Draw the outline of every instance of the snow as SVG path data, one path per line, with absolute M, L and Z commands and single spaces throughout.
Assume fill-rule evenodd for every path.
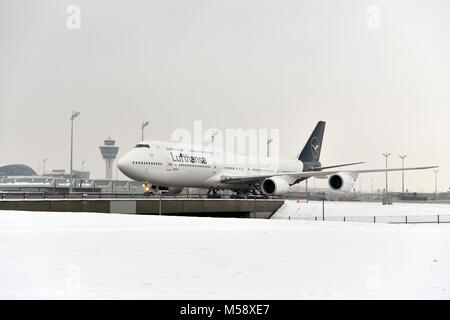
M 404 225 L 303 221 L 149 216 L 110 214 L 0 211 L 0 299 L 28 298 L 35 299 L 49 298 L 122 299 L 312 299 L 320 298 L 331 299 L 363 298 L 388 299 L 401 298 L 450 299 L 450 224 Z
M 384 205 L 380 202 L 338 201 L 325 201 L 324 205 L 325 215 L 329 217 L 338 216 L 371 216 L 418 216 L 425 215 L 429 216 L 444 215 L 450 215 L 450 203 L 417 203 L 395 202 L 391 205 Z M 288 200 L 274 215 L 272 219 L 292 217 L 313 217 L 315 216 L 322 217 L 322 201 L 311 201 L 307 202 L 303 200 L 298 202 L 294 200 Z

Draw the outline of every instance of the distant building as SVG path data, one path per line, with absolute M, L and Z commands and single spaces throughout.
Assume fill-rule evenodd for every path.
M 47 173 L 43 176 L 48 177 L 58 178 L 65 179 L 69 179 L 71 174 L 67 173 L 66 173 L 64 169 L 55 169 L 50 172 L 52 173 Z M 85 171 L 73 170 L 73 178 L 75 179 L 86 180 L 90 179 L 90 173 L 89 171 Z
M 26 165 L 22 164 L 9 164 L 11 165 L 6 165 L 0 166 L 0 176 L 6 177 L 7 176 L 36 176 L 37 174 L 32 168 Z

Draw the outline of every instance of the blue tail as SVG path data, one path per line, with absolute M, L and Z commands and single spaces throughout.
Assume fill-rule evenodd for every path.
M 298 157 L 298 160 L 302 161 L 303 163 L 308 162 L 314 163 L 315 162 L 319 162 L 320 155 L 322 146 L 322 142 L 325 128 L 325 121 L 319 121 L 309 139 L 301 152 Z

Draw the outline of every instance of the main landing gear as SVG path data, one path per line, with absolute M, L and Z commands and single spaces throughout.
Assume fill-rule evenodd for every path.
M 218 189 L 212 188 L 208 190 L 207 194 L 207 198 L 220 198 L 222 197 L 221 194 L 218 193 Z

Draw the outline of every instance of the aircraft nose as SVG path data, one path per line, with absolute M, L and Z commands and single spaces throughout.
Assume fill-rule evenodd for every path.
M 138 172 L 134 166 L 133 167 L 133 162 L 135 155 L 136 154 L 132 151 L 131 151 L 127 153 L 117 161 L 117 166 L 118 168 L 121 172 L 123 174 L 127 177 L 133 180 L 140 180 L 140 178 Z
M 130 158 L 126 155 L 124 155 L 124 156 L 120 158 L 117 164 L 117 166 L 122 173 L 126 174 L 126 172 L 130 164 L 128 158 Z

